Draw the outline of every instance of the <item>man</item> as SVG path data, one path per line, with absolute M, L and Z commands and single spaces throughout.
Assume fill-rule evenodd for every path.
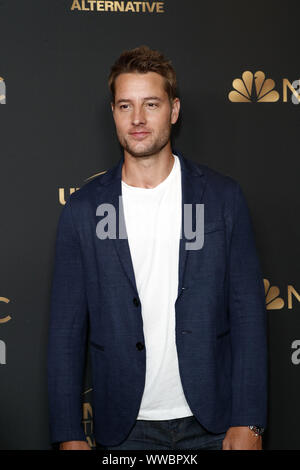
M 88 183 L 70 196 L 60 216 L 57 234 L 55 268 L 52 287 L 48 369 L 51 436 L 52 442 L 60 442 L 60 449 L 89 449 L 81 423 L 82 416 L 81 399 L 88 324 L 93 381 L 93 409 L 95 437 L 98 447 L 112 449 L 262 449 L 262 431 L 266 424 L 267 355 L 265 298 L 261 271 L 256 251 L 250 215 L 242 190 L 236 181 L 201 164 L 193 163 L 171 149 L 171 129 L 179 117 L 180 102 L 176 94 L 176 75 L 171 63 L 159 52 L 143 46 L 123 53 L 112 68 L 109 81 L 112 98 L 112 110 L 118 138 L 125 152 L 116 166 Z M 204 207 L 204 245 L 193 246 L 190 235 L 197 232 L 201 218 L 199 208 Z

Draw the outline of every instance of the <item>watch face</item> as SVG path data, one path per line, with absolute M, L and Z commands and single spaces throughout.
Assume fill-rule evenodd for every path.
M 264 428 L 259 426 L 252 426 L 254 425 L 248 427 L 257 435 L 262 435 L 264 431 Z

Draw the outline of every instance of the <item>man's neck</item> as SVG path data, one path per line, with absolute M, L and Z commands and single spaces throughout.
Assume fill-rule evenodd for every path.
M 167 178 L 172 170 L 174 163 L 174 159 L 170 146 L 168 149 L 164 149 L 164 151 L 154 155 L 143 157 L 134 157 L 127 152 L 124 153 L 124 161 L 122 169 L 122 181 L 131 186 L 151 189 L 158 185 Z

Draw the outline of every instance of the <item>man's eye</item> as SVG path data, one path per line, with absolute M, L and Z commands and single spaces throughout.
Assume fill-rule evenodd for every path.
M 149 104 L 148 102 L 148 106 L 152 108 L 158 107 L 157 106 L 157 104 L 155 103 L 150 102 Z
M 129 105 L 125 104 L 124 105 L 120 105 L 120 108 L 123 109 L 128 109 Z

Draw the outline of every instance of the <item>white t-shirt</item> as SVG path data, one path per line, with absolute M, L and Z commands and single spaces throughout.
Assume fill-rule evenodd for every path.
M 168 177 L 155 187 L 150 189 L 131 186 L 122 181 L 122 197 L 127 234 L 139 296 L 141 303 L 146 352 L 146 377 L 145 386 L 139 413 L 137 419 L 152 420 L 163 420 L 179 418 L 193 415 L 184 396 L 179 372 L 177 351 L 175 340 L 175 305 L 178 289 L 178 276 L 179 248 L 181 221 L 181 171 L 179 158 L 174 154 L 174 164 Z

